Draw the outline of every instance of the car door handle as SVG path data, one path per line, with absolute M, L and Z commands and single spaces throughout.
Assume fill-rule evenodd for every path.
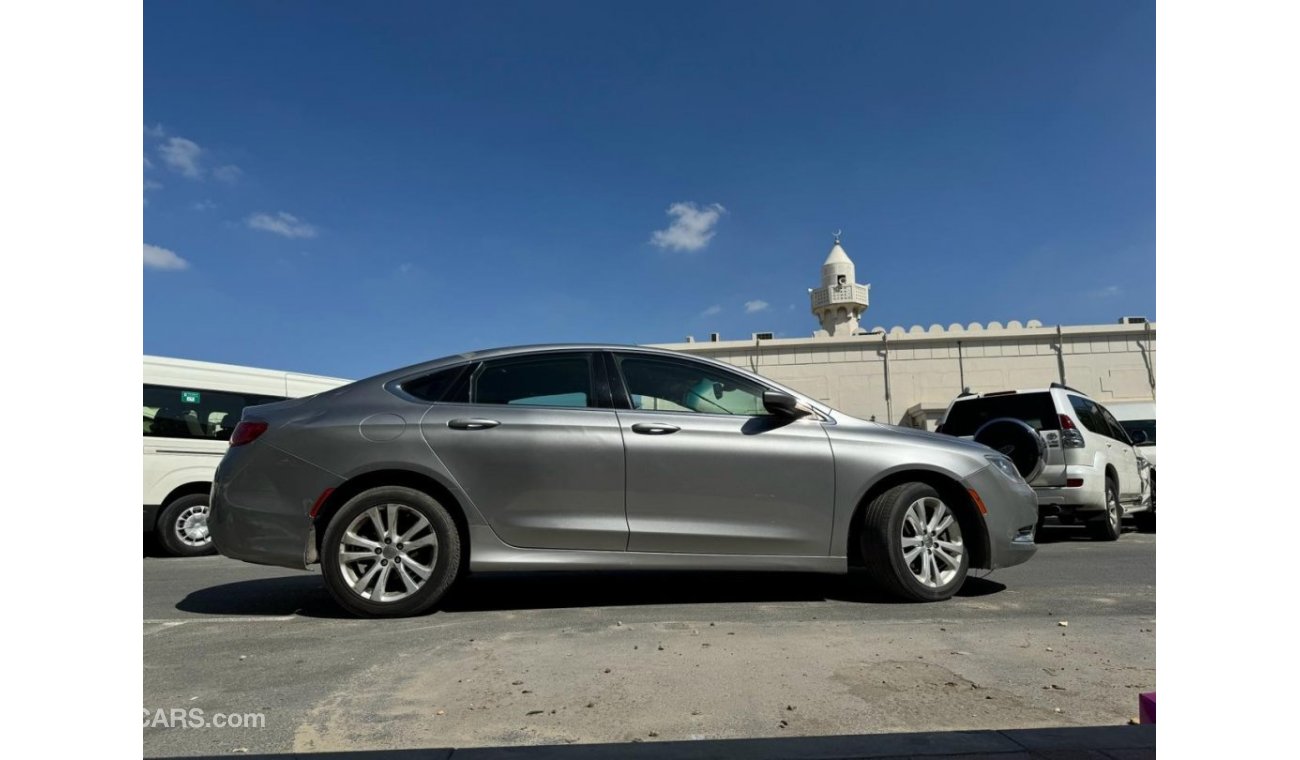
M 676 432 L 681 429 L 673 425 L 657 423 L 637 423 L 632 425 L 632 431 L 636 433 L 650 435 L 664 435 Z
M 478 430 L 492 428 L 497 426 L 501 423 L 496 420 L 480 418 L 462 418 L 450 420 L 447 424 L 449 428 L 457 430 Z

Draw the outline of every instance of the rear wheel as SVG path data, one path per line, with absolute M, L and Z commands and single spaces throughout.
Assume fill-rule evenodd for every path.
M 396 617 L 420 614 L 435 605 L 456 579 L 460 566 L 461 542 L 455 523 L 445 507 L 426 493 L 405 487 L 381 487 L 368 490 L 350 499 L 330 521 L 322 541 L 322 567 L 328 589 L 341 606 L 355 614 L 368 617 Z
M 173 556 L 201 556 L 215 553 L 208 527 L 209 499 L 207 494 L 200 493 L 181 496 L 168 503 L 159 515 L 156 527 L 157 537 L 164 550 Z
M 1118 498 L 1118 487 L 1113 479 L 1107 478 L 1105 488 L 1105 494 L 1106 508 L 1102 515 L 1089 522 L 1088 526 L 1094 540 L 1111 541 L 1117 540 L 1121 533 L 1121 522 L 1123 511 Z
M 918 481 L 895 486 L 872 500 L 865 511 L 861 540 L 862 556 L 869 576 L 875 584 L 887 592 L 912 601 L 940 601 L 952 597 L 965 581 L 970 559 L 955 512 L 932 486 Z

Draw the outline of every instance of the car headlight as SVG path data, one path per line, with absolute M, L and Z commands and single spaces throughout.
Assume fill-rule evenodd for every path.
M 1007 457 L 1000 455 L 988 455 L 987 458 L 992 465 L 1006 476 L 1016 483 L 1025 483 L 1023 478 L 1012 461 Z

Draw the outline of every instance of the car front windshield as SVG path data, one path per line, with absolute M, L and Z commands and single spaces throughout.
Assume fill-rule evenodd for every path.
M 1146 440 L 1135 445 L 1142 446 L 1154 446 L 1156 443 L 1156 424 L 1154 419 L 1147 420 L 1121 420 L 1120 423 L 1131 439 L 1135 439 L 1138 431 L 1144 432 L 1146 436 Z

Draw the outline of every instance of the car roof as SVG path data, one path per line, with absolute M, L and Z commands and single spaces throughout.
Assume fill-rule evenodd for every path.
M 712 365 L 731 372 L 752 377 L 769 386 L 774 386 L 805 400 L 824 412 L 834 411 L 832 407 L 766 376 L 726 362 L 690 353 L 668 349 L 622 344 L 598 343 L 553 343 L 549 344 L 528 344 L 479 350 L 456 354 L 393 370 L 359 381 L 365 383 L 377 381 L 385 383 L 466 362 L 476 361 L 527 354 L 557 351 L 615 351 L 693 360 Z
M 972 393 L 957 397 L 956 401 L 963 401 L 993 397 L 1022 394 L 1035 393 L 1048 393 L 1058 390 L 1073 393 L 1084 397 L 1088 397 L 1087 393 L 1063 386 L 1052 386 L 1050 387 L 991 391 L 980 393 Z

